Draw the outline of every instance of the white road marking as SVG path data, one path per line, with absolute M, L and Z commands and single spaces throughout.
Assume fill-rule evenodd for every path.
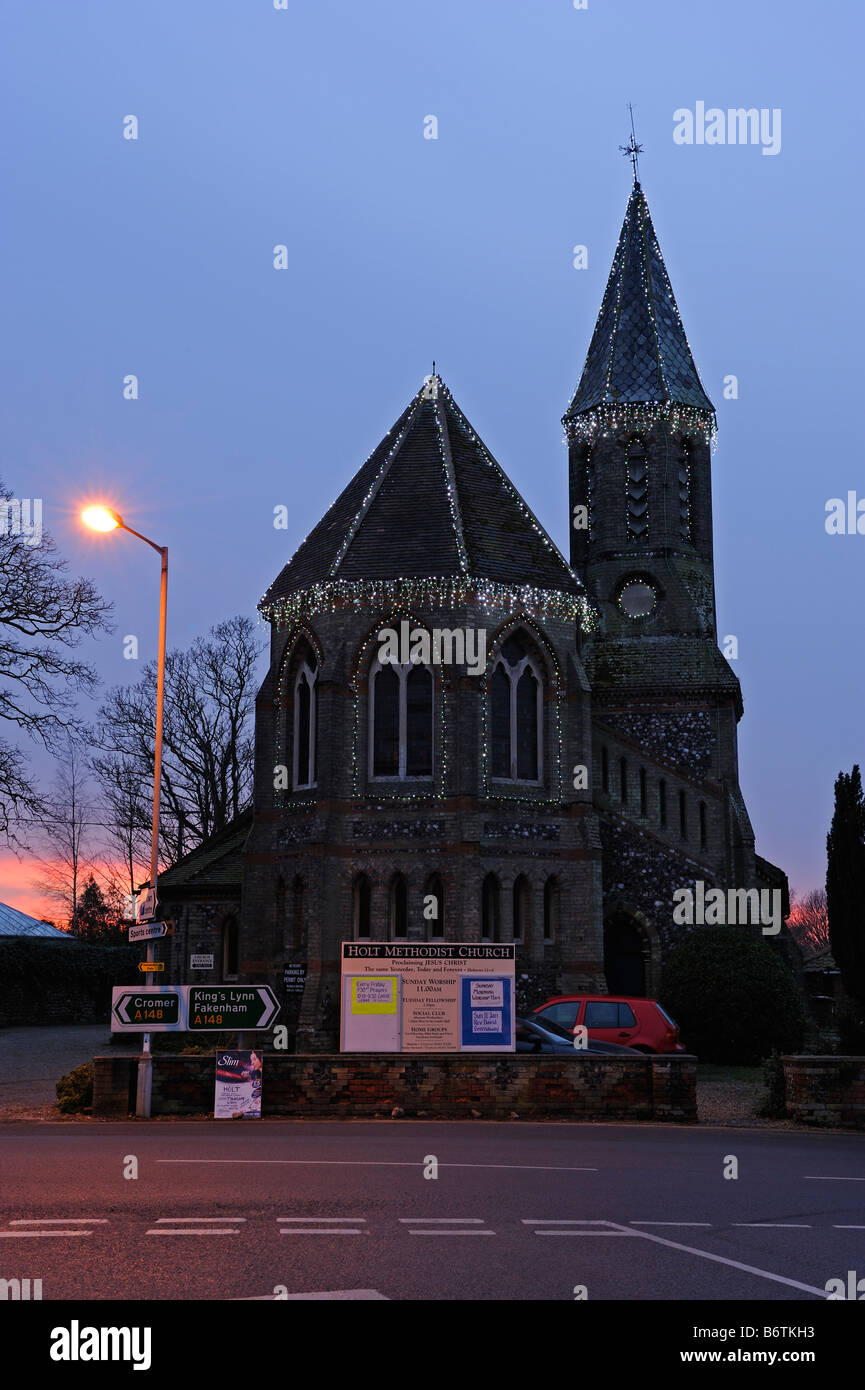
M 16 1219 L 9 1222 L 9 1226 L 38 1225 L 81 1225 L 108 1224 L 108 1218 L 100 1218 L 68 1217 L 64 1218 Z
M 146 1236 L 182 1236 L 186 1237 L 193 1236 L 232 1235 L 241 1233 L 236 1227 L 219 1228 L 211 1226 L 204 1229 L 172 1229 L 164 1226 L 146 1230 Z
M 356 1290 L 343 1290 L 299 1293 L 290 1294 L 279 1297 L 273 1294 L 260 1295 L 233 1301 L 296 1301 L 300 1300 L 369 1301 L 389 1301 L 386 1296 L 376 1290 L 370 1289 L 358 1289 Z
M 182 1223 L 199 1224 L 204 1224 L 208 1223 L 221 1224 L 241 1222 L 246 1222 L 247 1218 L 241 1217 L 224 1217 L 183 1217 L 157 1218 L 157 1224 L 162 1223 L 172 1225 L 178 1225 Z
M 424 1230 L 413 1230 L 409 1228 L 409 1236 L 495 1236 L 494 1230 L 430 1230 L 430 1227 L 424 1226 Z
M 193 1164 L 319 1166 L 398 1166 L 416 1168 L 424 1166 L 422 1161 L 381 1161 L 298 1159 L 293 1160 L 277 1159 L 185 1159 L 156 1159 L 159 1164 Z M 597 1167 L 538 1165 L 456 1163 L 440 1163 L 439 1168 L 453 1168 L 488 1169 L 518 1171 L 595 1172 L 600 1171 Z
M 470 1224 L 483 1225 L 484 1221 L 480 1218 L 415 1218 L 399 1218 L 400 1223 L 405 1224 Z
M 521 1223 L 532 1226 L 549 1225 L 557 1226 L 564 1225 L 570 1225 L 587 1226 L 591 1225 L 600 1226 L 604 1226 L 609 1224 L 607 1221 L 598 1219 L 591 1220 L 577 1219 L 527 1219 L 523 1218 Z
M 638 1238 L 654 1242 L 676 1250 L 728 1266 L 759 1277 L 807 1292 L 814 1294 L 825 1300 L 826 1296 L 826 1288 L 819 1288 L 739 1262 L 717 1254 L 678 1243 L 645 1231 L 632 1231 L 631 1234 Z
M 712 1224 L 707 1222 L 647 1221 L 632 1221 L 628 1224 L 635 1226 L 651 1226 L 674 1227 L 707 1227 L 711 1228 Z
M 88 1230 L 54 1230 L 50 1231 L 40 1230 L 30 1231 L 0 1231 L 0 1239 L 5 1238 L 54 1238 L 84 1236 L 88 1236 L 93 1233 Z
M 835 1229 L 844 1229 L 861 1230 L 865 1230 L 865 1225 L 837 1225 L 837 1224 L 832 1227 Z
M 338 1217 L 310 1217 L 278 1217 L 276 1222 L 288 1223 L 311 1224 L 321 1224 L 327 1222 L 339 1223 L 340 1222 L 353 1222 L 366 1223 L 366 1218 Z
M 287 1236 L 322 1235 L 329 1236 L 357 1236 L 369 1233 L 355 1227 L 341 1228 L 332 1226 L 325 1228 L 316 1228 L 284 1227 L 280 1228 L 280 1235 Z
M 803 1175 L 805 1180 L 842 1181 L 852 1181 L 865 1182 L 865 1177 L 826 1175 Z
M 812 1229 L 811 1225 L 807 1223 L 780 1223 L 758 1222 L 743 1223 L 732 1223 L 733 1227 L 759 1228 L 782 1229 L 794 1228 L 797 1229 Z
M 582 1229 L 578 1230 L 574 1229 L 539 1229 L 534 1232 L 537 1236 L 556 1237 L 586 1237 L 601 1236 L 605 1237 L 638 1236 L 643 1233 L 637 1231 L 621 1230 Z

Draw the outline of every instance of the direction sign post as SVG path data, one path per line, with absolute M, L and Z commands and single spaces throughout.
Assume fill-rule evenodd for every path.
M 280 1006 L 270 987 L 265 985 L 224 985 L 220 986 L 187 986 L 188 1000 L 188 1027 L 190 1031 L 260 1030 L 268 1028 L 279 1012 Z
M 164 962 L 147 961 L 138 963 L 138 968 L 140 972 L 162 972 L 165 968 Z

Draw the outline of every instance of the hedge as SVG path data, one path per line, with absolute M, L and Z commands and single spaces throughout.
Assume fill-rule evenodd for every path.
M 85 945 L 74 940 L 64 942 L 35 938 L 0 938 L 0 1026 L 103 1022 L 108 1023 L 112 988 L 115 984 L 141 984 L 137 967 L 140 953 L 136 948 Z

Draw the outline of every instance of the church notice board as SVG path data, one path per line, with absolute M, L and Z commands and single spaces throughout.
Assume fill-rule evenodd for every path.
M 512 943 L 342 942 L 341 1017 L 340 1050 L 348 1052 L 514 1052 L 514 1001 L 515 947 Z

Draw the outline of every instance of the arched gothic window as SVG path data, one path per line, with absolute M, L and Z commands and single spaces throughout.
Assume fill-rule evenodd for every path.
M 390 935 L 392 939 L 400 939 L 408 936 L 408 892 L 406 880 L 401 874 L 396 874 L 392 881 L 390 891 L 389 913 Z
M 519 875 L 515 881 L 513 887 L 513 939 L 515 943 L 528 943 L 530 904 L 530 889 L 528 881 L 524 875 Z
M 558 922 L 559 898 L 558 883 L 556 877 L 549 877 L 544 884 L 543 910 L 544 914 L 543 927 L 543 938 L 545 942 L 550 942 L 555 939 Z
M 538 782 L 541 778 L 542 760 L 542 717 L 543 683 L 541 672 L 535 660 L 530 656 L 526 642 L 520 634 L 512 634 L 503 644 L 495 661 L 491 685 L 491 774 L 494 779 L 503 780 Z
M 444 929 L 444 896 L 442 883 L 438 874 L 434 874 L 428 879 L 424 889 L 424 912 L 430 938 L 443 938 L 445 934 Z M 430 898 L 433 898 L 434 915 L 427 919 L 427 903 Z
M 308 646 L 295 671 L 292 690 L 293 724 L 293 788 L 298 789 L 313 787 L 316 781 L 316 735 L 317 713 L 316 684 L 317 672 L 315 656 Z
M 370 737 L 369 741 L 370 775 L 375 778 L 404 779 L 432 777 L 433 768 L 433 676 L 429 668 L 417 665 L 380 664 L 376 658 L 372 668 L 370 680 Z

